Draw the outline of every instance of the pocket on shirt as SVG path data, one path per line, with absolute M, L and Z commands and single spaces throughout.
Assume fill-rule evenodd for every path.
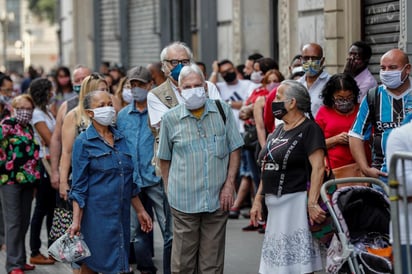
M 226 157 L 229 153 L 229 151 L 227 143 L 226 135 L 220 135 L 222 136 L 215 135 L 214 137 L 214 141 L 210 143 L 212 143 L 212 150 L 215 156 L 222 159 Z
M 119 151 L 121 159 L 122 163 L 123 161 L 122 167 L 127 171 L 133 171 L 134 167 L 133 166 L 132 155 L 128 153 Z
M 102 153 L 94 155 L 91 156 L 91 168 L 94 170 L 98 170 L 104 172 L 108 172 L 115 168 L 113 161 L 113 157 L 112 152 L 104 152 L 106 153 Z

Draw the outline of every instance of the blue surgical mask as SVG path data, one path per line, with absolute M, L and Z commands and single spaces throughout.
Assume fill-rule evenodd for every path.
M 178 81 L 178 79 L 180 72 L 183 67 L 184 66 L 180 63 L 174 67 L 171 71 L 170 74 L 175 81 Z
M 131 92 L 134 100 L 138 102 L 143 102 L 147 100 L 147 96 L 148 92 L 147 90 L 139 87 L 135 87 L 131 89 Z
M 73 85 L 73 91 L 77 93 L 78 94 L 79 94 L 81 89 L 81 85 Z

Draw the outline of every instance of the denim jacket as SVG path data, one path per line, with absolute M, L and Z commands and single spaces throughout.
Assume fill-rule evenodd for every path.
M 125 138 L 115 129 L 111 128 L 114 138 L 114 146 L 107 145 L 91 124 L 87 129 L 78 136 L 74 143 L 72 157 L 72 172 L 73 176 L 71 192 L 69 196 L 71 200 L 75 200 L 83 210 L 83 216 L 81 222 L 81 232 L 93 255 L 83 260 L 87 265 L 98 272 L 109 273 L 120 273 L 129 271 L 128 256 L 130 236 L 130 218 L 131 198 L 138 194 L 138 186 L 133 181 L 133 162 Z
M 134 165 L 134 171 L 133 178 L 140 188 L 145 187 L 152 186 L 160 182 L 160 177 L 156 176 L 155 171 L 155 167 L 152 163 L 153 153 L 153 148 L 155 140 L 153 135 L 149 127 L 148 118 L 148 113 L 147 109 L 141 112 L 136 109 L 134 102 L 131 103 L 120 111 L 117 118 L 117 128 L 126 137 L 127 143 L 131 152 Z

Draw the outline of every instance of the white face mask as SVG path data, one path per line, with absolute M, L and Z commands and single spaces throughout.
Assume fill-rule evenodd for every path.
M 206 99 L 206 95 L 204 87 L 194 87 L 196 88 L 185 89 L 181 91 L 181 95 L 184 99 L 184 103 L 187 109 L 192 110 L 198 109 L 202 107 L 205 103 L 207 98 Z
M 390 71 L 386 71 L 380 70 L 380 78 L 383 84 L 387 87 L 391 89 L 395 89 L 402 85 L 408 76 L 407 74 L 404 79 L 400 78 L 402 77 L 402 73 L 405 67 L 401 70 Z
M 127 88 L 124 88 L 122 92 L 122 96 L 124 101 L 128 103 L 131 103 L 133 99 L 132 92 L 131 94 L 131 89 Z
M 253 71 L 250 77 L 250 80 L 256 83 L 261 83 L 261 81 L 263 80 L 263 76 L 264 77 L 262 72 L 261 71 L 255 72 L 257 71 Z
M 108 126 L 112 124 L 114 120 L 116 112 L 112 106 L 105 106 L 107 107 L 102 107 L 91 109 L 89 110 L 93 111 L 94 115 L 94 116 L 92 119 L 96 121 L 99 124 L 104 126 Z

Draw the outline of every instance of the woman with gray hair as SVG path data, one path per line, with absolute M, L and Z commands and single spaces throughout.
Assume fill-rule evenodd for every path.
M 318 244 L 312 237 L 309 225 L 315 223 L 321 223 L 326 217 L 325 213 L 317 204 L 324 171 L 324 158 L 326 147 L 322 131 L 314 121 L 310 111 L 311 101 L 307 89 L 301 84 L 293 80 L 284 80 L 278 88 L 275 100 L 272 103 L 272 110 L 275 118 L 283 120 L 284 123 L 277 127 L 275 131 L 268 136 L 266 144 L 259 156 L 262 172 L 261 182 L 251 210 L 251 221 L 256 227 L 262 219 L 261 209 L 263 196 L 268 208 L 268 214 L 266 231 L 262 251 L 259 273 L 309 273 L 322 269 L 321 257 Z M 307 191 L 307 182 L 310 182 L 310 190 Z

